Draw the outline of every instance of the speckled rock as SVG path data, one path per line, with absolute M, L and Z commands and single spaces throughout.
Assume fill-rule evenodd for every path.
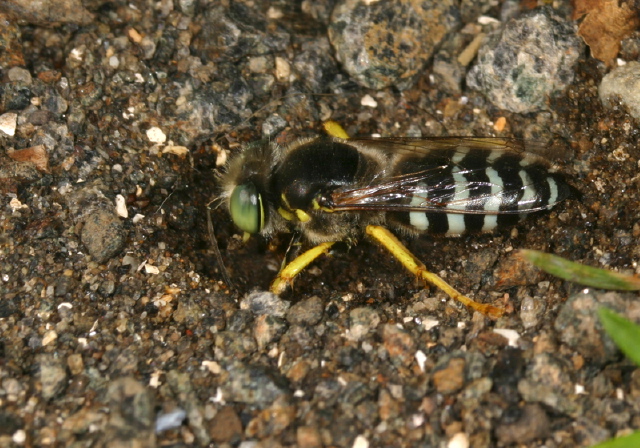
M 4 7 L 0 9 L 11 13 L 16 19 L 40 26 L 54 25 L 64 23 L 72 23 L 81 25 L 85 25 L 89 23 L 93 20 L 94 16 L 85 8 L 80 0 L 50 0 L 42 1 L 20 0 L 5 0 Z
M 381 320 L 379 314 L 374 309 L 367 307 L 359 307 L 361 308 L 356 308 L 350 311 L 349 315 L 350 321 L 350 327 L 348 335 L 349 338 L 355 340 L 360 340 L 369 333 L 377 328 Z
M 251 352 L 255 351 L 257 345 L 255 339 L 250 335 L 244 333 L 227 330 L 219 333 L 215 335 L 215 346 L 223 353 L 231 359 L 242 359 L 248 356 Z
M 415 351 L 416 349 L 414 340 L 410 334 L 397 326 L 393 324 L 387 324 L 382 327 L 382 337 L 384 345 L 390 359 L 394 364 L 406 366 L 410 364 L 414 361 Z
M 434 371 L 432 377 L 434 385 L 439 393 L 446 394 L 450 394 L 462 389 L 465 383 L 465 370 L 466 362 L 463 357 L 451 357 L 441 361 Z
M 312 92 L 321 92 L 334 78 L 338 72 L 338 67 L 335 61 L 331 55 L 331 46 L 327 38 L 319 40 L 314 40 L 303 44 L 300 53 L 297 54 L 293 62 L 293 68 L 295 73 L 306 87 Z
M 38 356 L 39 366 L 39 376 L 42 387 L 42 394 L 44 398 L 48 400 L 53 398 L 58 394 L 63 391 L 67 384 L 67 375 L 64 362 L 52 355 L 45 354 Z
M 458 26 L 457 8 L 452 0 L 440 1 L 423 0 L 419 2 L 410 1 L 386 2 L 367 2 L 360 0 L 341 0 L 335 5 L 328 31 L 330 40 L 343 67 L 359 84 L 372 89 L 380 89 L 393 85 L 401 89 L 409 88 L 422 73 L 423 68 L 443 38 Z
M 287 327 L 286 323 L 283 318 L 266 314 L 256 317 L 253 324 L 253 333 L 259 348 L 263 348 L 272 342 L 277 341 L 279 338 L 285 331 Z
M 614 108 L 620 104 L 624 106 L 634 118 L 640 119 L 640 62 L 634 61 L 630 61 L 625 65 L 615 68 L 603 78 L 598 88 L 599 97 L 603 104 L 609 108 Z
M 232 406 L 226 406 L 219 410 L 208 426 L 208 430 L 212 441 L 216 443 L 229 443 L 234 444 L 239 441 L 243 430 L 241 421 Z
M 296 441 L 297 445 L 301 448 L 321 448 L 323 445 L 321 435 L 316 427 L 308 426 L 302 426 L 297 428 L 296 433 Z
M 635 295 L 612 292 L 602 292 L 587 289 L 574 294 L 565 302 L 553 325 L 559 334 L 560 340 L 592 362 L 601 365 L 607 362 L 614 360 L 619 352 L 618 348 L 612 340 L 604 331 L 597 314 L 599 307 L 604 306 L 622 314 L 633 314 L 638 315 L 639 306 Z
M 528 401 L 539 402 L 559 411 L 571 414 L 575 412 L 578 408 L 573 382 L 569 373 L 569 367 L 568 362 L 561 359 L 557 356 L 546 353 L 535 355 L 532 361 L 527 367 L 526 372 L 526 377 L 520 380 L 518 384 L 518 390 L 524 399 Z
M 29 84 L 22 80 L 19 81 L 11 82 L 4 84 L 4 88 L 2 93 L 0 93 L 0 112 L 9 111 L 20 111 L 26 109 L 30 104 L 31 99 L 36 95 L 33 88 Z
M 155 439 L 154 424 L 155 416 L 152 397 L 147 389 L 141 384 L 131 377 L 126 377 L 112 382 L 109 387 L 108 398 L 110 410 L 109 421 L 105 435 L 113 447 L 137 446 L 142 448 L 155 446 Z
M 223 386 L 223 391 L 224 395 L 227 400 L 251 404 L 261 407 L 268 406 L 280 397 L 290 394 L 287 380 L 276 371 L 270 367 L 253 365 L 246 365 L 236 362 L 228 367 L 229 379 Z
M 126 234 L 123 226 L 118 217 L 112 211 L 104 210 L 97 210 L 85 216 L 81 235 L 81 239 L 91 256 L 99 263 L 103 263 L 119 253 L 122 249 L 126 241 Z
M 22 83 L 27 86 L 31 85 L 33 80 L 31 73 L 27 70 L 23 68 L 19 67 L 13 67 L 7 71 L 7 75 L 9 79 L 9 81 Z
M 286 317 L 287 321 L 296 325 L 314 325 L 319 322 L 322 317 L 324 308 L 322 300 L 318 296 L 314 296 L 303 300 L 293 305 L 287 312 Z
M 252 325 L 254 319 L 254 315 L 250 310 L 246 309 L 236 310 L 228 319 L 228 325 L 227 330 L 234 332 L 241 332 L 248 328 Z
M 175 370 L 170 370 L 166 376 L 168 385 L 172 390 L 180 399 L 180 405 L 186 412 L 187 422 L 192 435 L 199 444 L 205 446 L 211 442 L 211 438 L 207 429 L 202 407 L 200 406 L 194 390 L 194 386 L 186 373 L 182 373 Z
M 173 318 L 176 322 L 185 324 L 189 327 L 194 327 L 198 326 L 206 314 L 200 305 L 196 301 L 189 299 L 184 300 L 180 300 L 176 310 L 173 314 Z
M 295 417 L 295 408 L 283 397 L 278 399 L 269 407 L 259 412 L 257 416 L 249 422 L 245 431 L 248 437 L 263 439 L 267 437 L 279 436 L 293 421 Z
M 291 304 L 288 302 L 283 300 L 278 296 L 270 292 L 264 291 L 256 291 L 244 296 L 240 302 L 240 309 L 245 310 L 249 310 L 256 315 L 261 315 L 265 314 L 280 317 L 284 317 Z
M 501 443 L 506 444 L 527 444 L 537 439 L 541 439 L 547 436 L 550 431 L 550 421 L 544 409 L 539 405 L 536 404 L 526 405 L 525 407 L 517 412 L 509 414 L 509 418 L 503 417 L 503 421 L 496 429 L 496 436 Z
M 467 84 L 472 88 L 480 91 L 496 106 L 513 112 L 524 113 L 546 109 L 549 96 L 565 88 L 573 79 L 572 67 L 583 52 L 584 45 L 575 32 L 574 24 L 555 14 L 552 9 L 544 7 L 534 10 L 506 23 L 503 29 L 491 35 L 479 51 L 477 62 L 467 75 Z
M 277 22 L 266 18 L 257 6 L 238 2 L 231 2 L 225 6 L 217 2 L 209 4 L 200 17 L 202 21 L 202 28 L 194 39 L 193 51 L 205 61 L 218 61 L 228 58 L 236 59 L 249 55 L 271 54 L 285 49 L 290 37 L 288 33 L 278 26 Z
M 3 49 L 0 53 L 0 67 L 12 67 L 25 65 L 20 29 L 17 24 L 15 18 L 10 18 L 6 13 L 0 13 L 0 43 Z

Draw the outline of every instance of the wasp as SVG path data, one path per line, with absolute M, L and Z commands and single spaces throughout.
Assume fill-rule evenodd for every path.
M 310 243 L 316 245 L 282 268 L 270 289 L 279 295 L 296 275 L 317 257 L 328 252 L 332 244 L 339 241 L 355 242 L 366 233 L 387 249 L 412 273 L 442 289 L 454 299 L 493 318 L 503 315 L 502 308 L 476 302 L 460 293 L 426 268 L 386 227 L 407 236 L 431 233 L 455 236 L 470 232 L 487 232 L 499 227 L 515 224 L 525 215 L 549 209 L 572 195 L 573 189 L 560 174 L 554 173 L 544 159 L 527 151 L 528 142 L 518 139 L 453 137 L 419 138 L 349 138 L 339 125 L 331 122 L 325 125 L 329 135 L 296 141 L 284 147 L 265 140 L 248 145 L 229 162 L 226 173 L 222 177 L 222 195 L 234 223 L 247 234 L 260 234 L 267 237 L 279 232 L 298 232 Z

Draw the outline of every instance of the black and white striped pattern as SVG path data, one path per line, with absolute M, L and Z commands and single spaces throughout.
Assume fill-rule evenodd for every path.
M 400 176 L 409 173 L 424 172 L 425 176 L 412 185 L 412 195 L 404 200 L 414 211 L 390 212 L 387 220 L 413 230 L 450 235 L 457 235 L 467 232 L 481 232 L 490 231 L 500 226 L 514 225 L 525 214 L 550 208 L 570 195 L 570 188 L 560 176 L 549 172 L 548 168 L 539 158 L 523 153 L 464 148 L 459 147 L 455 151 L 441 152 L 436 156 L 405 157 L 395 165 L 394 176 Z

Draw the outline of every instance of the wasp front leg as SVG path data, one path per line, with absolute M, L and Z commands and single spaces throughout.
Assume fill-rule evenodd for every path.
M 270 289 L 275 294 L 280 294 L 284 292 L 288 286 L 292 284 L 294 278 L 313 261 L 320 256 L 328 252 L 335 242 L 326 242 L 316 246 L 300 255 L 293 260 L 281 269 L 276 278 L 272 283 Z
M 476 302 L 457 291 L 436 274 L 429 272 L 425 265 L 416 258 L 390 231 L 383 227 L 372 225 L 366 226 L 366 233 L 376 240 L 379 244 L 386 248 L 406 269 L 424 281 L 438 287 L 452 298 L 492 319 L 496 319 L 500 317 L 504 314 L 504 310 L 500 308 L 487 304 L 483 304 Z

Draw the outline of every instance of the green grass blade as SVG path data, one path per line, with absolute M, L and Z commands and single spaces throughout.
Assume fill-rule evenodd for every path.
M 640 366 L 640 326 L 637 325 L 607 308 L 601 307 L 598 311 L 599 317 L 605 330 L 624 354 L 635 363 Z
M 596 268 L 569 261 L 563 258 L 557 256 L 534 250 L 520 250 L 519 255 L 534 265 L 548 273 L 563 279 L 584 285 L 594 287 L 599 289 L 616 290 L 624 290 L 629 291 L 640 290 L 640 278 L 637 276 L 625 275 L 603 269 Z
M 606 441 L 597 445 L 596 445 L 591 448 L 636 448 L 640 447 L 640 432 L 636 432 L 626 436 L 620 437 Z

